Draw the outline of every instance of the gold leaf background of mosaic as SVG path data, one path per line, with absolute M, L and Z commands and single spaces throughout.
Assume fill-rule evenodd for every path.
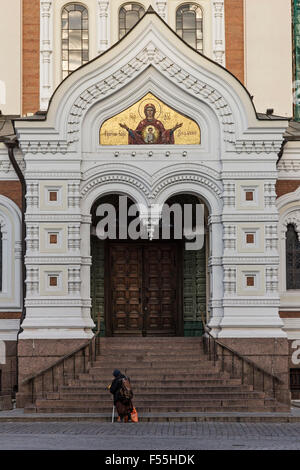
M 178 123 L 183 123 L 183 126 L 175 131 L 175 145 L 196 145 L 201 143 L 201 135 L 199 126 L 196 122 L 179 113 L 165 104 L 149 92 L 145 97 L 127 109 L 104 122 L 100 130 L 100 145 L 128 145 L 128 132 L 119 126 L 119 123 L 124 123 L 131 129 L 135 130 L 141 120 L 146 119 L 143 110 L 145 105 L 149 102 L 155 104 L 157 111 L 155 115 L 156 119 L 161 121 L 166 129 L 171 129 Z

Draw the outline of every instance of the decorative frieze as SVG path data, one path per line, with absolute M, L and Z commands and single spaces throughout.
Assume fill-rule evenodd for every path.
M 68 150 L 68 143 L 63 141 L 54 140 L 42 141 L 35 141 L 23 141 L 19 144 L 23 154 L 37 154 L 39 153 L 44 154 L 66 154 Z
M 271 141 L 261 140 L 251 140 L 247 141 L 236 141 L 234 144 L 235 149 L 238 154 L 245 153 L 249 154 L 253 153 L 260 154 L 269 154 L 273 153 L 277 155 L 281 148 L 282 142 L 281 140 L 276 141 L 270 140 Z

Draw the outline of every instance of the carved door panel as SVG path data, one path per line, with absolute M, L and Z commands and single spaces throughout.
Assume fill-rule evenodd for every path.
M 143 295 L 144 301 L 143 305 L 144 311 L 144 327 L 147 335 L 176 335 L 177 310 L 178 306 L 177 289 L 178 288 L 177 277 L 178 268 L 177 265 L 177 246 L 171 243 L 169 244 L 149 245 L 145 246 L 143 255 L 144 265 Z
M 175 243 L 146 243 L 142 244 L 118 243 L 111 243 L 109 247 L 109 302 L 108 307 L 109 311 L 107 319 L 110 324 L 109 330 L 113 336 L 150 335 L 175 335 L 177 331 L 177 315 L 179 306 L 178 283 L 178 249 Z
M 109 249 L 110 275 L 110 294 L 111 298 L 110 304 L 112 325 L 112 331 L 114 335 L 140 335 L 142 330 L 143 318 L 141 299 L 142 277 L 142 271 L 141 252 L 140 248 L 132 244 L 112 244 Z

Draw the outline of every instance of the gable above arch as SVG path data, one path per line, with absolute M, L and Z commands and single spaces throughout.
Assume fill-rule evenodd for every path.
M 152 70 L 159 74 L 181 93 L 182 92 L 198 101 L 199 107 L 203 105 L 210 108 L 218 120 L 222 135 L 222 141 L 227 149 L 243 152 L 279 151 L 283 133 L 286 127 L 286 120 L 263 120 L 258 118 L 249 94 L 242 84 L 227 70 L 187 45 L 153 10 L 149 10 L 131 31 L 121 40 L 107 51 L 69 75 L 54 92 L 45 118 L 16 121 L 16 128 L 25 151 L 29 140 L 26 129 L 38 128 L 42 141 L 51 140 L 55 149 L 55 142 L 67 152 L 76 150 L 81 140 L 81 130 L 85 116 L 91 109 L 120 90 L 124 90 L 147 70 Z M 260 134 L 263 146 L 253 146 L 253 141 L 258 139 L 252 135 L 256 132 Z

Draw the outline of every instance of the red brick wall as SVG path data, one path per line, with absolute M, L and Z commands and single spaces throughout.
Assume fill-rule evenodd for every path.
M 21 210 L 22 208 L 22 190 L 21 183 L 18 181 L 0 181 L 0 194 L 4 196 L 5 196 L 13 201 L 18 205 Z
M 277 197 L 279 197 L 290 192 L 294 192 L 300 185 L 300 181 L 298 180 L 278 180 L 276 184 L 276 191 Z
M 34 113 L 39 110 L 39 71 L 40 49 L 40 0 L 23 0 L 22 3 L 23 16 L 22 21 L 22 72 L 22 114 L 30 113 Z
M 244 11 L 243 0 L 225 0 L 225 27 L 226 61 L 226 68 L 238 78 L 244 84 Z

